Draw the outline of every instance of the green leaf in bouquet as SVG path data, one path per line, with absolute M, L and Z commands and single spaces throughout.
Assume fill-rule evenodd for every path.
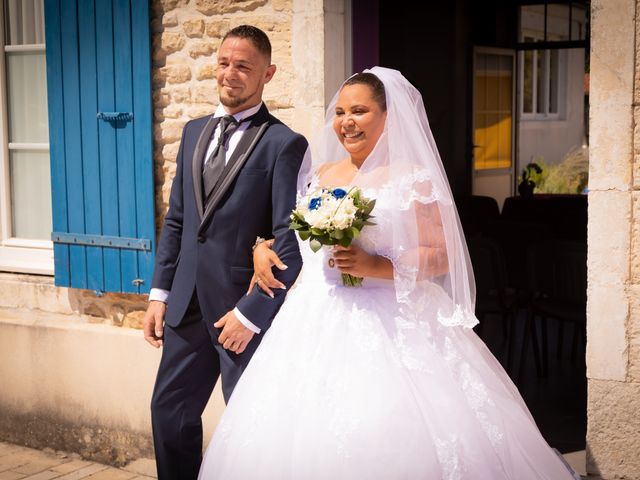
M 371 225 L 376 225 L 376 223 L 371 221 L 367 219 L 363 221 L 363 225 L 368 225 L 373 226 Z
M 329 233 L 324 233 L 323 235 L 318 238 L 318 241 L 322 243 L 324 245 L 330 245 L 334 244 L 334 243 Z
M 310 242 L 310 247 L 314 253 L 318 251 L 322 248 L 322 244 L 316 239 L 312 239 Z
M 339 244 L 340 245 L 344 247 L 348 247 L 350 246 L 352 242 L 352 238 L 345 236 L 338 242 Z
M 298 230 L 298 234 L 299 234 L 301 240 L 305 241 L 311 237 L 311 232 L 305 229 L 301 230 Z
M 362 229 L 364 225 L 364 221 L 361 219 L 355 219 L 352 223 L 352 228 L 357 228 L 355 229 L 360 230 Z
M 315 236 L 321 236 L 325 234 L 325 231 L 321 229 L 315 228 L 311 228 L 311 233 Z
M 353 227 L 351 227 L 351 231 L 354 239 L 358 237 L 360 234 L 360 230 L 357 229 Z
M 364 207 L 364 213 L 367 215 L 369 215 L 375 206 L 376 202 L 375 198 L 367 203 L 366 203 Z
M 332 237 L 338 240 L 341 240 L 344 236 L 344 231 L 340 229 L 335 229 L 331 234 Z

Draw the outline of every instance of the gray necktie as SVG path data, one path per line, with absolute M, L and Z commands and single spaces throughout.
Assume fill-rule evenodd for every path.
M 208 198 L 219 179 L 225 166 L 226 151 L 227 151 L 226 145 L 228 140 L 235 130 L 238 128 L 239 124 L 232 115 L 226 115 L 221 118 L 219 125 L 220 132 L 216 146 L 204 166 L 203 173 L 203 181 L 204 199 Z

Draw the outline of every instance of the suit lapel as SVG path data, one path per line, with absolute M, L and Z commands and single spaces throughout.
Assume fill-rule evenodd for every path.
M 253 120 L 249 128 L 245 131 L 232 156 L 229 160 L 223 172 L 219 181 L 216 185 L 207 201 L 199 230 L 200 233 L 205 229 L 216 207 L 229 188 L 269 125 L 268 109 L 263 105 L 259 115 Z
M 203 183 L 202 174 L 204 162 L 204 157 L 206 153 L 215 128 L 219 122 L 219 118 L 215 118 L 211 115 L 200 135 L 194 151 L 192 162 L 192 171 L 194 191 L 199 216 L 202 220 L 204 212 L 203 191 Z

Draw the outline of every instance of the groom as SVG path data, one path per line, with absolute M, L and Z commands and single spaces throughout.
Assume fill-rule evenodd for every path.
M 294 232 L 289 229 L 289 216 L 295 205 L 297 175 L 307 146 L 305 138 L 291 130 L 269 113 L 262 100 L 264 86 L 272 79 L 277 67 L 271 63 L 271 44 L 265 33 L 256 27 L 243 25 L 230 30 L 224 37 L 218 52 L 216 73 L 220 104 L 215 114 L 187 122 L 183 131 L 169 203 L 159 242 L 149 305 L 144 320 L 144 338 L 152 345 L 163 349 L 151 405 L 153 434 L 159 480 L 188 480 L 197 478 L 202 452 L 202 414 L 219 375 L 226 401 L 284 299 L 285 290 L 277 291 L 273 299 L 256 289 L 245 296 L 252 274 L 252 248 L 258 237 L 275 238 L 274 250 L 289 268 L 275 274 L 289 288 L 295 281 L 302 263 Z

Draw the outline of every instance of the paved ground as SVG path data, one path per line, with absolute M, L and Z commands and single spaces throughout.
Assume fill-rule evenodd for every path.
M 82 479 L 101 480 L 150 480 L 156 478 L 154 461 L 141 459 L 131 463 L 122 469 L 113 468 L 106 465 L 82 460 L 78 455 L 49 450 L 41 451 L 0 442 L 0 480 L 78 480 Z
M 48 450 L 42 451 L 0 442 L 0 480 L 78 480 L 82 479 L 93 480 L 151 480 L 156 478 L 154 461 L 146 459 L 141 459 L 134 462 L 122 469 L 113 468 L 102 464 L 82 460 L 76 455 Z M 565 459 L 582 475 L 584 475 L 584 451 L 564 454 Z

